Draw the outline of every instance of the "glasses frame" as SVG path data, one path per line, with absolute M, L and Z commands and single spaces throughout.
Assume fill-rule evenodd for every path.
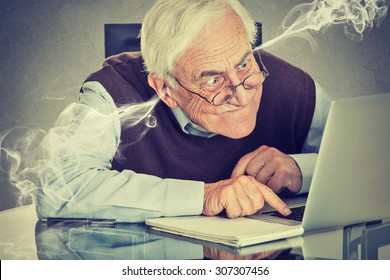
M 220 106 L 225 104 L 229 102 L 235 96 L 237 91 L 236 90 L 238 87 L 242 85 L 246 90 L 250 90 L 254 88 L 254 87 L 250 88 L 246 88 L 244 85 L 246 80 L 252 76 L 261 73 L 264 79 L 262 83 L 264 83 L 265 80 L 268 75 L 269 77 L 269 73 L 263 62 L 259 50 L 254 50 L 258 52 L 262 70 L 258 71 L 260 72 L 255 72 L 244 78 L 242 82 L 236 85 L 227 87 L 215 94 L 211 100 L 208 100 L 207 98 L 200 94 L 196 92 L 190 90 L 183 86 L 177 78 L 175 76 L 174 78 L 176 81 L 180 86 L 181 87 L 188 92 L 197 96 L 204 100 L 208 103 L 214 106 Z M 226 100 L 223 102 L 219 104 L 215 104 L 214 101 L 217 96 L 223 92 L 228 90 L 231 90 L 233 94 Z

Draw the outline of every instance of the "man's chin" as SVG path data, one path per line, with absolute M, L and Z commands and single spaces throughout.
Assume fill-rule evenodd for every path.
M 229 138 L 234 139 L 240 139 L 245 137 L 251 134 L 253 131 L 255 127 L 255 122 L 253 125 L 249 125 L 238 127 L 237 126 L 235 127 L 230 131 L 224 134 L 221 134 Z

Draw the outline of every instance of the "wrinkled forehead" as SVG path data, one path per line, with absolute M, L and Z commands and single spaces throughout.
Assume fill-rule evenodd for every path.
M 251 45 L 248 39 L 244 26 L 235 13 L 227 13 L 220 19 L 213 22 L 201 30 L 197 37 L 193 40 L 191 45 L 178 61 L 177 70 L 181 71 L 185 70 L 191 72 L 192 75 L 197 72 L 202 71 L 207 68 L 211 68 L 210 70 L 226 71 L 241 61 L 246 54 L 251 51 Z

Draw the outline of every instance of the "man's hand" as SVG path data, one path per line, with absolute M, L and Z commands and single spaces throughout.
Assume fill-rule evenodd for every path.
M 261 183 L 266 185 L 276 193 L 280 193 L 283 189 L 287 188 L 291 193 L 297 193 L 300 189 L 302 185 L 302 174 L 297 164 L 293 158 L 285 154 L 274 148 L 266 146 L 261 146 L 261 147 L 250 153 L 242 157 L 237 164 L 232 173 L 231 178 L 235 178 L 243 175 L 247 175 L 251 176 Z
M 235 218 L 253 214 L 263 207 L 265 202 L 269 204 L 284 215 L 289 215 L 291 212 L 287 205 L 268 187 L 258 182 L 253 178 L 249 176 L 238 176 L 240 177 L 225 180 L 209 184 L 205 184 L 204 197 L 204 205 L 202 214 L 208 216 L 213 216 L 218 214 L 225 210 L 228 217 L 231 218 Z

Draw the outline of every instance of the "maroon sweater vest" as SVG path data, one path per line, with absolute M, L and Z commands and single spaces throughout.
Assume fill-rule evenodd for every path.
M 315 105 L 315 88 L 313 80 L 308 74 L 268 53 L 262 52 L 262 59 L 270 73 L 263 85 L 263 94 L 255 128 L 251 134 L 241 139 L 232 139 L 219 135 L 209 138 L 188 135 L 183 133 L 171 110 L 161 100 L 151 114 L 157 118 L 157 126 L 149 130 L 141 140 L 131 145 L 126 144 L 134 142 L 145 128 L 142 123 L 132 128 L 125 128 L 122 124 L 121 139 L 121 146 L 126 147 L 122 152 L 126 160 L 113 159 L 112 168 L 119 171 L 129 169 L 139 173 L 154 175 L 163 178 L 172 178 L 203 181 L 209 183 L 229 178 L 232 171 L 239 159 L 246 154 L 263 145 L 272 146 L 287 154 L 300 153 L 311 124 Z M 147 82 L 147 74 L 144 70 L 143 65 L 142 54 L 138 53 L 124 53 L 106 60 L 102 69 L 90 75 L 86 81 L 99 81 L 110 94 L 117 105 L 146 101 L 156 94 Z

